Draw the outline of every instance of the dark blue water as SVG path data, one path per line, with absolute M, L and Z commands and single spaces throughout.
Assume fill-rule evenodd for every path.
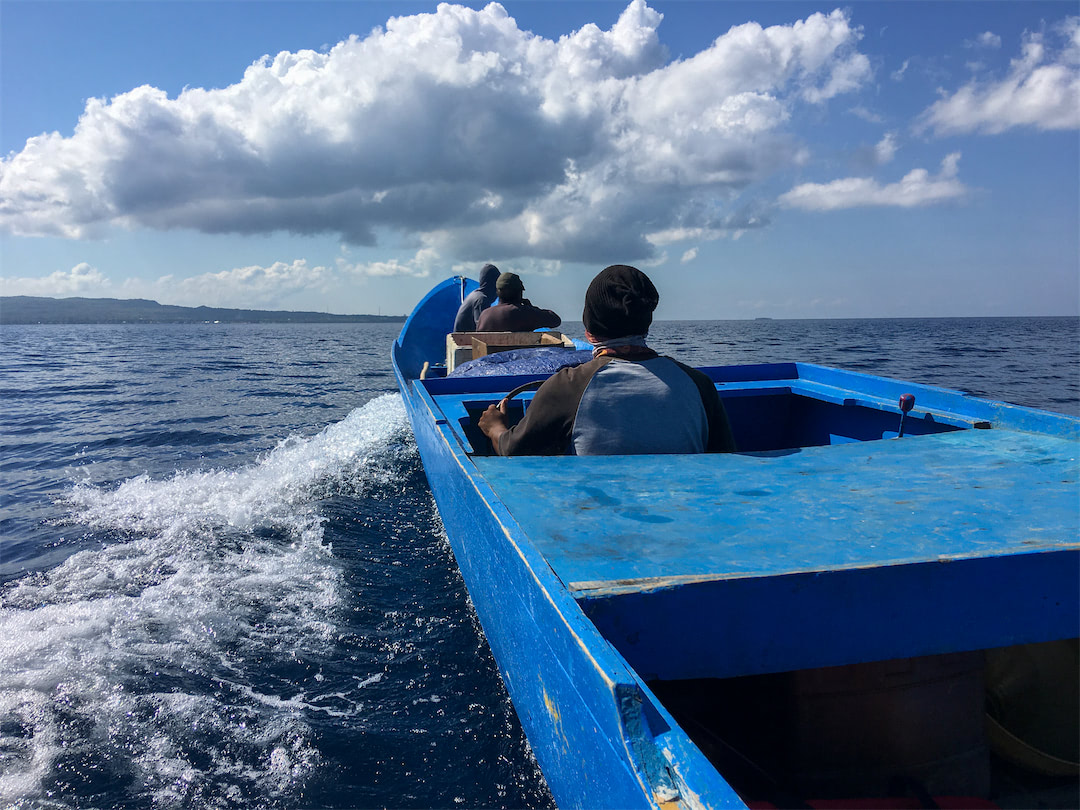
M 425 481 L 387 358 L 397 327 L 381 325 L 0 326 L 0 496 L 0 807 L 543 807 L 552 804 L 480 633 Z M 1080 415 L 1080 320 L 1052 318 L 662 323 L 654 327 L 652 345 L 697 364 L 806 360 L 899 377 Z

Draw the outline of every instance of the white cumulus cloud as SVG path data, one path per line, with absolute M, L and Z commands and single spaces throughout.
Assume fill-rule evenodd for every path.
M 1002 40 L 1000 36 L 989 31 L 978 34 L 973 40 L 964 41 L 965 47 L 972 48 L 980 48 L 997 49 L 1002 46 Z
M 780 204 L 787 207 L 821 211 L 873 206 L 917 207 L 959 198 L 967 194 L 967 189 L 957 177 L 960 153 L 952 153 L 943 160 L 940 173 L 934 177 L 925 169 L 914 169 L 896 183 L 882 185 L 869 177 L 855 177 L 839 179 L 825 184 L 808 183 L 797 186 L 779 198 Z
M 7 296 L 83 297 L 104 294 L 100 291 L 110 288 L 110 281 L 96 268 L 83 261 L 67 271 L 58 270 L 45 277 L 32 278 L 14 277 L 0 277 L 0 294 Z
M 188 305 L 204 304 L 245 308 L 276 308 L 287 304 L 290 295 L 301 291 L 324 290 L 338 281 L 334 269 L 321 266 L 310 266 L 306 260 L 301 259 L 290 262 L 276 262 L 266 267 L 255 265 L 177 279 L 173 274 L 152 279 L 130 278 L 117 282 L 110 279 L 98 269 L 84 262 L 67 271 L 58 271 L 41 278 L 0 278 L 0 292 L 4 295 L 30 295 L 52 297 L 93 297 L 146 298 L 169 304 Z
M 324 266 L 310 266 L 306 260 L 299 259 L 288 263 L 279 261 L 265 267 L 256 265 L 187 277 L 177 281 L 171 276 L 161 277 L 152 288 L 160 300 L 177 303 L 213 301 L 220 305 L 248 308 L 275 308 L 292 293 L 308 290 L 326 290 L 334 280 L 334 271 Z M 133 281 L 128 283 L 128 290 L 139 283 Z
M 175 97 L 149 85 L 88 103 L 71 136 L 49 132 L 29 139 L 23 149 L 0 160 L 0 233 L 94 237 L 116 226 L 242 234 L 278 231 L 338 234 L 347 244 L 370 245 L 392 236 L 465 262 L 497 255 L 555 261 L 649 257 L 655 249 L 645 234 L 682 228 L 721 232 L 734 213 L 726 209 L 744 188 L 791 163 L 801 150 L 785 127 L 797 104 L 820 104 L 861 87 L 871 76 L 870 62 L 858 49 L 861 32 L 846 12 L 816 13 L 789 25 L 733 27 L 696 55 L 670 62 L 658 33 L 662 16 L 641 0 L 633 0 L 609 31 L 589 24 L 554 41 L 523 31 L 497 2 L 477 10 L 441 3 L 435 13 L 396 17 L 365 36 L 353 36 L 323 51 L 283 52 L 252 64 L 235 84 L 219 89 L 188 88 Z M 417 273 L 417 267 L 390 264 L 366 273 Z M 261 268 L 268 283 L 285 283 L 282 270 Z
M 898 148 L 897 141 L 895 133 L 888 133 L 874 146 L 874 155 L 878 165 L 883 165 L 892 161 L 894 158 Z
M 360 263 L 353 263 L 344 256 L 337 258 L 337 268 L 343 273 L 355 276 L 367 276 L 384 277 L 393 276 L 426 277 L 444 266 L 438 253 L 432 249 L 426 248 L 417 252 L 415 256 L 407 260 L 392 259 L 387 261 Z
M 881 123 L 885 120 L 882 115 L 862 105 L 859 105 L 850 109 L 849 112 L 859 118 L 870 123 Z
M 134 277 L 116 281 L 109 278 L 97 268 L 83 262 L 66 271 L 57 271 L 45 277 L 0 277 L 0 295 L 30 295 L 62 298 L 76 296 L 88 297 L 147 298 L 166 304 L 193 306 L 204 305 L 240 308 L 290 309 L 295 307 L 296 295 L 303 293 L 333 294 L 337 291 L 353 288 L 357 280 L 366 277 L 394 276 L 427 277 L 435 271 L 443 272 L 448 264 L 437 252 L 423 247 L 412 258 L 370 263 L 353 262 L 349 257 L 347 249 L 330 265 L 311 264 L 306 259 L 296 259 L 290 262 L 278 261 L 266 266 L 252 265 L 180 278 L 170 274 L 148 279 Z M 529 270 L 549 275 L 559 270 L 550 262 L 537 262 Z M 463 266 L 454 269 L 464 274 L 472 270 Z
M 939 135 L 958 134 L 975 132 L 996 134 L 1014 127 L 1027 126 L 1042 130 L 1063 130 L 1080 128 L 1080 17 L 1071 17 L 1044 33 L 1026 33 L 1020 56 L 1012 61 L 1007 75 L 997 80 L 976 78 L 952 94 L 946 94 L 922 113 L 916 127 L 918 131 L 932 130 Z

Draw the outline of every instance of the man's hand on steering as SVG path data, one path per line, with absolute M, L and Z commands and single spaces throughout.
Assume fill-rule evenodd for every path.
M 491 440 L 494 448 L 498 452 L 500 436 L 508 429 L 507 422 L 508 402 L 504 399 L 496 405 L 489 405 L 480 416 L 477 423 L 482 432 Z

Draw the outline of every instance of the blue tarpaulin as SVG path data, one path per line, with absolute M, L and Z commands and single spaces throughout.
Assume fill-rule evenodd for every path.
M 473 377 L 530 374 L 550 374 L 564 367 L 579 365 L 592 359 L 592 352 L 587 350 L 573 350 L 555 347 L 541 347 L 537 348 L 515 349 L 499 352 L 465 362 L 455 368 L 448 376 L 455 377 Z

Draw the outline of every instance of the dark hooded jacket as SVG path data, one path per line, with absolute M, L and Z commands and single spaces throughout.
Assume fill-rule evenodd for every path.
M 467 295 L 457 313 L 453 328 L 453 332 L 468 332 L 476 330 L 476 325 L 482 312 L 491 305 L 497 296 L 496 283 L 500 274 L 499 268 L 491 264 L 485 264 L 480 273 L 479 280 L 480 288 Z

